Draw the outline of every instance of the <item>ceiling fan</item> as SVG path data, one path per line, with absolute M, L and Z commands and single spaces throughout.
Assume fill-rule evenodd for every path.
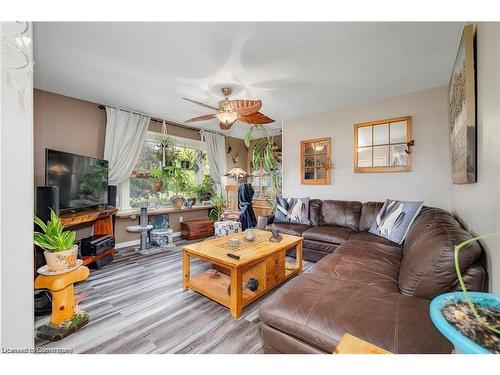
M 187 123 L 210 120 L 216 118 L 219 122 L 220 129 L 229 130 L 236 120 L 252 125 L 273 123 L 274 120 L 266 116 L 259 111 L 262 105 L 261 100 L 229 100 L 229 96 L 233 93 L 231 88 L 222 88 L 221 90 L 225 98 L 219 102 L 217 108 L 188 98 L 182 98 L 188 101 L 216 111 L 215 113 L 200 116 L 184 121 Z

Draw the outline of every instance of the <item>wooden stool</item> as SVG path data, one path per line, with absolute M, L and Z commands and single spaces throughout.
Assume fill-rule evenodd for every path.
M 40 275 L 35 279 L 35 289 L 47 289 L 51 291 L 52 297 L 52 312 L 50 320 L 50 325 L 45 325 L 40 327 L 37 332 L 37 336 L 53 341 L 60 340 L 80 328 L 88 322 L 88 318 L 67 326 L 62 324 L 71 321 L 74 317 L 75 312 L 74 291 L 74 283 L 85 280 L 89 275 L 89 269 L 85 266 L 81 266 L 70 272 L 58 275 L 48 276 Z

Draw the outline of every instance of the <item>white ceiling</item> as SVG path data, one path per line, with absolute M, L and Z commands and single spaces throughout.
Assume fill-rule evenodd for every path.
M 182 100 L 183 96 L 214 105 L 221 99 L 220 87 L 233 87 L 233 99 L 260 99 L 264 102 L 261 111 L 277 121 L 269 127 L 281 128 L 281 120 L 327 111 L 384 97 L 447 84 L 461 34 L 463 23 L 157 23 L 35 23 L 35 88 L 95 102 L 134 110 L 181 123 L 188 119 L 211 111 Z M 236 122 L 229 134 L 241 138 L 249 126 Z M 210 129 L 218 129 L 218 122 L 211 120 L 193 125 Z

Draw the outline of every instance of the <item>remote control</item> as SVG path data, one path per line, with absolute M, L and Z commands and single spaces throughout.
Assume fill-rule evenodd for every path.
M 238 260 L 240 259 L 240 256 L 230 253 L 227 253 L 227 256 Z

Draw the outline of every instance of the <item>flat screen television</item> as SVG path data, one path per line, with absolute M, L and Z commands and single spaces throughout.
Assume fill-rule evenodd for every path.
M 108 161 L 99 159 L 50 149 L 46 149 L 45 180 L 45 186 L 57 186 L 59 189 L 59 206 L 60 210 L 77 210 L 100 205 L 104 205 L 108 203 Z

